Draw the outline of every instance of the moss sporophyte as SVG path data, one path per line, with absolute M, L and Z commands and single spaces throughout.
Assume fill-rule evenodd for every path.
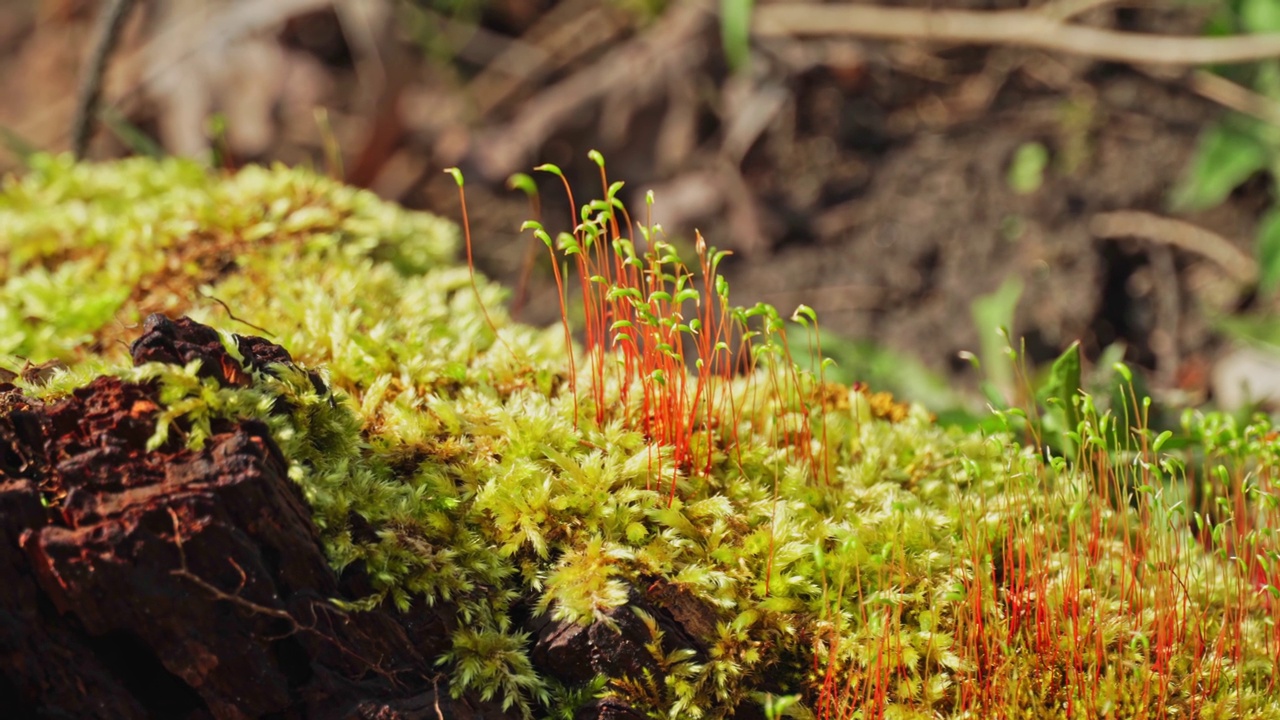
M 696 239 L 688 266 L 657 228 L 629 216 L 595 153 L 603 197 L 588 203 L 555 238 L 537 221 L 525 226 L 544 245 L 560 291 L 563 325 L 542 330 L 510 322 L 499 288 L 455 261 L 457 228 L 301 170 L 252 168 L 222 176 L 178 159 L 87 165 L 38 156 L 24 175 L 5 180 L 0 204 L 0 365 L 12 371 L 58 359 L 67 369 L 12 378 L 29 396 L 56 397 L 107 373 L 161 387 L 156 442 L 173 433 L 197 446 L 215 421 L 256 418 L 267 424 L 305 495 L 335 570 L 359 563 L 371 577 L 373 594 L 347 607 L 435 605 L 456 608 L 457 628 L 440 663 L 454 693 L 494 698 L 530 717 L 564 717 L 595 694 L 607 694 L 654 718 L 730 717 L 743 703 L 759 703 L 773 716 L 832 718 L 1280 718 L 1276 663 L 1280 658 L 1277 452 L 1271 422 L 1188 411 L 1179 430 L 1156 434 L 1139 398 L 1106 409 L 1088 395 L 1074 397 L 1071 453 L 1060 457 L 1004 432 L 969 432 L 937 425 L 925 410 L 826 381 L 815 313 L 801 307 L 788 322 L 771 306 L 731 306 L 720 266 L 726 255 Z M 637 606 L 658 673 L 605 678 L 579 688 L 561 688 L 534 670 L 524 614 L 608 627 L 640 595 L 660 591 L 701 609 L 678 638 Z M 253 382 L 228 389 L 209 382 L 193 367 L 130 365 L 120 342 L 152 311 L 186 315 L 227 332 L 269 333 L 303 366 L 321 372 L 330 391 L 320 392 L 303 371 L 244 372 Z M 568 311 L 581 312 L 581 347 L 575 346 Z

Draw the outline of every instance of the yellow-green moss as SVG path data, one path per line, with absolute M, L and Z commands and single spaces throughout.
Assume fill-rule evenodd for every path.
M 626 603 L 628 584 L 659 577 L 716 610 L 705 659 L 684 650 L 658 658 L 669 679 L 613 678 L 609 690 L 664 718 L 724 717 L 772 676 L 806 698 L 790 712 L 814 711 L 816 688 L 827 669 L 841 682 L 869 683 L 885 667 L 891 675 L 881 706 L 854 703 L 844 717 L 951 717 L 980 670 L 1007 692 L 997 701 L 1008 717 L 1086 717 L 1082 702 L 1068 714 L 1062 673 L 1097 673 L 1095 708 L 1111 708 L 1111 717 L 1140 717 L 1133 700 L 1149 678 L 1149 644 L 1157 619 L 1126 609 L 1152 589 L 1133 581 L 1177 568 L 1184 582 L 1197 573 L 1214 580 L 1190 586 L 1182 612 L 1206 634 L 1220 633 L 1241 574 L 1171 528 L 1168 566 L 1129 568 L 1122 534 L 1101 537 L 1097 562 L 1067 551 L 1064 537 L 1093 518 L 1127 528 L 1129 510 L 1096 502 L 1096 467 L 1053 463 L 1004 436 L 967 435 L 935 426 L 927 413 L 842 388 L 818 417 L 833 472 L 831 485 L 816 484 L 770 440 L 774 408 L 743 379 L 734 396 L 758 411 L 744 413 L 740 459 L 717 449 L 710 478 L 682 476 L 674 504 L 647 477 L 656 459 L 666 457 L 620 415 L 598 427 L 574 406 L 560 332 L 513 325 L 500 310 L 501 288 L 481 281 L 480 294 L 503 339 L 498 343 L 455 256 L 459 235 L 452 225 L 300 170 L 252 168 L 224 177 L 182 160 L 77 165 L 65 158 L 42 157 L 0 191 L 0 349 L 0 367 L 60 358 L 71 369 L 29 393 L 55 396 L 102 372 L 161 382 L 165 434 L 181 416 L 192 444 L 214 416 L 267 420 L 312 508 L 334 568 L 364 562 L 377 592 L 364 603 L 456 602 L 462 622 L 445 657 L 455 691 L 475 690 L 538 714 L 574 693 L 553 690 L 529 666 L 526 636 L 511 624 L 511 604 L 524 597 L 556 617 L 587 623 Z M 1080 588 L 1081 618 L 1096 618 L 1104 658 L 1084 657 L 1077 666 L 1039 666 L 1013 630 L 997 667 L 980 668 L 964 642 L 975 621 L 1011 628 L 1007 599 L 992 580 L 1010 537 L 1045 541 L 1043 590 L 1058 600 Z M 121 341 L 137 336 L 140 319 L 152 311 L 184 313 L 229 333 L 268 334 L 304 367 L 320 369 L 334 390 L 322 397 L 301 372 L 258 373 L 251 388 L 221 389 L 189 368 L 150 365 L 131 369 Z M 1280 701 L 1268 694 L 1267 617 L 1251 614 L 1244 663 L 1224 662 L 1219 686 L 1197 710 L 1207 717 L 1280 717 Z M 1148 509 L 1178 523 L 1172 483 L 1165 483 Z M 1249 458 L 1276 467 L 1256 444 L 1268 427 L 1260 423 L 1222 436 L 1254 438 Z M 1187 714 L 1193 690 L 1158 688 L 1167 707 Z M 1051 640 L 1068 657 L 1076 645 L 1065 635 Z M 357 515 L 377 539 L 352 534 Z M 271 415 L 283 400 L 293 412 Z

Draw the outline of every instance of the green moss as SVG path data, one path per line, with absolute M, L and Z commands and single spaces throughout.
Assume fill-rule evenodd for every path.
M 731 382 L 727 402 L 743 409 L 737 426 L 696 435 L 691 456 L 710 459 L 708 474 L 683 469 L 669 503 L 673 450 L 647 439 L 632 410 L 596 414 L 588 397 L 575 404 L 561 332 L 513 325 L 501 311 L 502 289 L 481 280 L 478 289 L 502 342 L 482 314 L 466 268 L 455 263 L 459 235 L 453 226 L 299 170 L 253 168 L 222 178 L 184 161 L 133 161 L 93 167 L 47 156 L 0 191 L 0 244 L 10 249 L 0 288 L 0 367 L 61 358 L 71 369 L 28 393 L 56 396 L 103 372 L 159 382 L 163 405 L 156 443 L 174 434 L 198 446 L 216 418 L 256 418 L 267 422 L 304 490 L 335 569 L 362 562 L 376 591 L 356 605 L 452 602 L 461 622 L 451 650 L 441 658 L 457 692 L 474 691 L 533 713 L 563 714 L 583 693 L 553 686 L 533 672 L 511 608 L 522 599 L 558 619 L 607 622 L 634 586 L 659 581 L 707 605 L 714 616 L 698 634 L 707 651 L 663 651 L 658 624 L 648 616 L 653 659 L 667 677 L 611 678 L 603 688 L 662 718 L 725 717 L 773 678 L 803 698 L 792 710 L 827 717 L 1138 717 L 1151 706 L 1185 717 L 1280 717 L 1270 682 L 1277 643 L 1268 564 L 1262 584 L 1242 548 L 1274 561 L 1274 452 L 1265 419 L 1238 427 L 1217 416 L 1188 416 L 1186 434 L 1197 443 L 1193 482 L 1226 478 L 1209 497 L 1249 498 L 1235 536 L 1222 529 L 1231 511 L 1189 495 L 1186 467 L 1167 455 L 1094 452 L 1050 460 L 1002 435 L 966 434 L 936 426 L 927 413 L 846 388 L 824 387 L 821 408 L 799 403 L 797 394 L 760 393 L 763 375 Z M 264 334 L 325 375 L 333 392 L 319 393 L 302 371 L 275 366 L 245 388 L 220 388 L 189 367 L 129 366 L 122 344 L 151 310 L 186 314 L 229 333 Z M 1082 447 L 1116 427 L 1105 415 L 1086 407 Z M 822 459 L 824 482 L 797 458 L 802 446 Z M 1132 502 L 1109 499 L 1111 485 L 1139 489 Z M 813 422 L 811 440 L 780 443 L 802 424 Z M 1193 511 L 1210 524 L 1203 541 L 1192 532 Z M 617 383 L 604 390 L 609 406 L 620 405 Z

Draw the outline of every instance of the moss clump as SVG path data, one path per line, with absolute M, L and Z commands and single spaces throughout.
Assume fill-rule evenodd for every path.
M 1273 451 L 1264 420 L 1237 427 L 1217 417 L 1188 416 L 1187 431 L 1203 451 L 1202 465 L 1236 506 L 1201 508 L 1179 493 L 1190 471 L 1154 446 L 1112 443 L 1116 423 L 1106 414 L 1084 406 L 1080 457 L 1047 459 L 1003 435 L 966 434 L 938 427 L 924 410 L 794 373 L 794 393 L 759 392 L 775 375 L 727 380 L 723 401 L 733 414 L 705 413 L 682 462 L 637 419 L 640 394 L 606 382 L 579 401 L 588 377 L 571 378 L 561 332 L 513 325 L 500 310 L 501 291 L 456 265 L 458 234 L 452 226 L 299 170 L 254 168 L 221 178 L 182 161 L 76 165 L 63 158 L 41 158 L 0 192 L 0 244 L 10 249 L 0 288 L 0 367 L 61 358 L 70 370 L 24 389 L 33 395 L 62 393 L 103 372 L 160 382 L 164 407 L 156 441 L 180 428 L 194 445 L 214 418 L 258 418 L 269 424 L 312 508 L 334 568 L 363 563 L 375 589 L 361 604 L 453 603 L 461 623 L 444 657 L 456 693 L 471 690 L 534 713 L 562 713 L 585 693 L 554 687 L 531 668 L 527 636 L 512 619 L 518 603 L 574 623 L 608 622 L 636 586 L 663 586 L 710 609 L 693 647 L 665 651 L 657 622 L 645 615 L 661 677 L 619 677 L 599 687 L 660 718 L 725 717 L 764 686 L 801 696 L 793 711 L 824 717 L 1280 717 L 1270 678 L 1280 641 L 1275 632 Z M 321 370 L 333 391 L 321 393 L 303 372 L 277 367 L 243 388 L 220 388 L 191 367 L 129 366 L 119 341 L 150 311 L 185 314 L 228 332 L 268 333 L 304 366 Z M 812 424 L 802 438 L 794 432 L 797 413 Z M 821 458 L 818 471 L 798 458 Z

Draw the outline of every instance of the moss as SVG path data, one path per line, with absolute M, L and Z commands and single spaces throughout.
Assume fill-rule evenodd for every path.
M 258 418 L 269 424 L 311 506 L 334 568 L 362 563 L 376 591 L 357 605 L 453 602 L 462 623 L 444 657 L 456 692 L 474 690 L 527 712 L 560 713 L 584 696 L 536 676 L 528 657 L 529 638 L 513 622 L 517 603 L 574 623 L 604 622 L 629 600 L 628 588 L 660 582 L 711 609 L 694 648 L 664 649 L 659 625 L 647 615 L 653 660 L 666 677 L 612 678 L 596 686 L 660 717 L 723 717 L 777 677 L 802 698 L 790 711 L 826 717 L 1139 717 L 1150 707 L 1189 717 L 1280 717 L 1270 678 L 1277 645 L 1271 571 L 1235 549 L 1274 559 L 1273 468 L 1266 420 L 1233 426 L 1218 416 L 1188 416 L 1186 432 L 1201 450 L 1195 483 L 1224 471 L 1221 497 L 1249 496 L 1249 512 L 1236 515 L 1237 533 L 1184 492 L 1188 467 L 1167 454 L 1082 451 L 1080 458 L 1049 458 L 1002 435 L 968 434 L 938 426 L 924 409 L 798 374 L 788 393 L 760 392 L 769 375 L 746 376 L 728 382 L 725 404 L 742 410 L 690 440 L 684 464 L 638 420 L 638 391 L 625 403 L 617 382 L 588 397 L 588 373 L 571 379 L 561 332 L 515 325 L 500 311 L 503 289 L 482 280 L 473 293 L 454 226 L 299 170 L 253 168 L 221 177 L 185 161 L 131 161 L 97 167 L 44 156 L 0 192 L 0 242 L 10 249 L 0 288 L 0 367 L 60 358 L 70 369 L 26 388 L 31 394 L 61 394 L 103 372 L 160 382 L 163 406 L 156 443 L 175 433 L 198 445 L 215 418 Z M 306 367 L 321 370 L 333 392 L 319 392 L 304 372 L 277 365 L 244 388 L 219 388 L 190 367 L 130 366 L 121 343 L 148 312 L 184 313 L 227 332 L 267 334 Z M 1087 408 L 1082 447 L 1115 428 L 1106 414 Z M 1111 486 L 1140 489 L 1131 503 L 1110 498 Z M 1199 511 L 1207 541 L 1190 530 Z

